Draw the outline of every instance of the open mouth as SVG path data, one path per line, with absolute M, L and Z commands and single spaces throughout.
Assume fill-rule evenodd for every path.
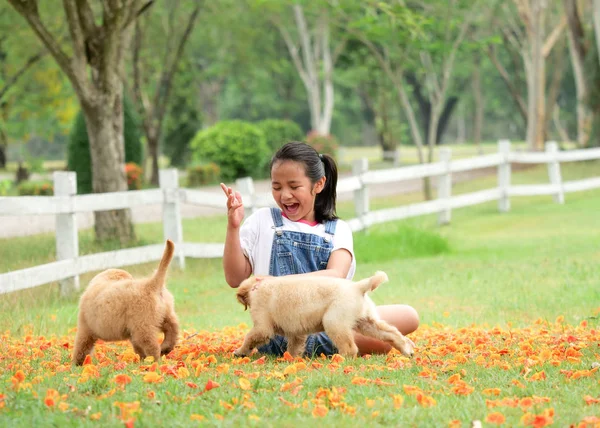
M 283 205 L 284 211 L 287 216 L 293 216 L 298 213 L 300 204 L 299 206 L 298 202 L 293 204 L 287 204 Z

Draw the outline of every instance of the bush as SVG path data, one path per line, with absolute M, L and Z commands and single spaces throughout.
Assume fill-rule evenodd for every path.
M 231 181 L 242 177 L 251 176 L 255 177 L 260 176 L 269 156 L 269 150 L 263 133 L 255 124 L 235 120 L 220 122 L 209 128 L 199 131 L 190 144 L 194 161 L 200 164 L 209 162 L 213 162 L 218 165 L 221 171 L 221 178 L 225 181 Z
M 218 165 L 212 162 L 211 163 L 196 165 L 192 166 L 187 169 L 187 187 L 198 187 L 204 185 L 218 183 L 221 174 L 220 169 Z
M 131 162 L 126 164 L 125 168 L 127 180 L 128 188 L 130 190 L 140 190 L 142 187 L 142 181 L 143 169 L 135 163 Z
M 449 241 L 437 232 L 405 223 L 386 223 L 385 227 L 373 228 L 368 233 L 356 233 L 354 240 L 354 249 L 356 257 L 363 263 L 373 263 L 410 258 L 430 257 L 451 252 Z
M 68 150 L 67 170 L 75 171 L 77 175 L 77 189 L 79 194 L 92 192 L 92 176 L 90 150 L 85 120 L 81 110 L 76 117 L 74 124 L 69 137 Z M 125 154 L 125 162 L 140 165 L 143 163 L 143 148 L 140 137 L 140 132 L 137 118 L 132 104 L 125 98 L 124 105 L 124 132 Z
M 306 142 L 314 148 L 320 154 L 327 154 L 331 156 L 335 159 L 337 155 L 337 151 L 339 147 L 339 143 L 335 137 L 331 135 L 321 135 L 315 131 L 311 131 L 306 138 Z
M 52 196 L 54 193 L 53 189 L 53 185 L 51 182 L 43 181 L 45 182 L 26 181 L 19 184 L 17 188 L 18 194 L 22 196 Z
M 272 153 L 274 153 L 284 144 L 289 141 L 302 141 L 304 138 L 304 133 L 298 124 L 290 120 L 272 119 L 267 119 L 257 123 L 257 125 L 263 132 L 268 146 Z
M 12 186 L 12 182 L 9 180 L 1 180 L 0 183 L 0 196 L 6 196 L 10 190 Z

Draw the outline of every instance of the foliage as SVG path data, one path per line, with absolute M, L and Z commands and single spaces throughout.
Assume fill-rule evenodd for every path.
M 6 196 L 11 188 L 12 187 L 12 183 L 11 180 L 6 179 L 4 180 L 0 180 L 0 196 Z
M 189 87 L 194 85 L 194 76 L 187 67 L 180 65 L 181 72 L 177 73 L 174 80 L 173 88 L 172 101 L 169 108 L 169 113 L 166 117 L 165 125 L 163 149 L 164 154 L 169 157 L 171 166 L 182 167 L 188 164 L 191 156 L 189 145 L 190 142 L 201 127 L 200 115 L 196 105 L 197 101 L 193 98 L 189 97 Z
M 125 165 L 125 170 L 127 179 L 128 189 L 131 190 L 140 190 L 142 187 L 143 169 L 137 164 L 133 162 L 130 162 Z
M 31 173 L 43 173 L 44 171 L 44 158 L 40 157 L 28 157 L 27 162 L 27 164 L 28 168 Z
M 190 145 L 193 151 L 193 160 L 198 163 L 209 162 L 215 162 L 221 169 L 221 178 L 227 182 L 238 178 L 260 174 L 268 159 L 269 152 L 263 132 L 254 124 L 241 121 L 222 121 L 211 127 L 197 133 Z
M 307 135 L 306 140 L 307 144 L 311 145 L 320 154 L 327 154 L 336 159 L 337 151 L 339 147 L 339 143 L 336 138 L 332 135 L 322 135 L 315 131 L 312 131 Z
M 24 181 L 19 184 L 17 188 L 18 194 L 21 196 L 52 196 L 54 193 L 53 186 L 52 182 L 46 181 Z
M 79 194 L 92 192 L 92 173 L 89 142 L 85 120 L 82 112 L 79 112 L 73 125 L 69 139 L 67 166 L 68 170 L 77 172 L 77 189 Z M 137 116 L 131 103 L 125 97 L 124 108 L 124 133 L 125 155 L 125 162 L 128 163 L 132 162 L 139 165 L 143 164 L 143 150 Z
M 7 3 L 0 7 L 0 67 L 0 127 L 10 144 L 26 141 L 36 134 L 41 135 L 50 140 L 56 136 L 66 134 L 76 112 L 77 101 L 69 81 L 56 64 L 44 50 L 24 19 Z M 40 9 L 52 17 L 45 23 L 52 32 L 60 29 L 62 23 L 59 17 L 60 8 L 40 4 Z
M 204 164 L 194 165 L 187 168 L 187 187 L 197 187 L 205 185 L 210 184 L 218 183 L 221 175 L 219 166 L 213 162 L 211 162 Z
M 268 146 L 272 153 L 276 152 L 282 145 L 289 141 L 302 141 L 304 138 L 304 134 L 298 124 L 290 120 L 282 119 L 266 119 L 257 123 L 258 127 L 262 130 L 265 136 Z

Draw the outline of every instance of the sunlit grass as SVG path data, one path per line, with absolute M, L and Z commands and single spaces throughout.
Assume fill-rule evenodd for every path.
M 69 362 L 77 315 L 77 296 L 60 299 L 57 283 L 0 296 L 0 367 L 0 421 L 6 426 L 116 426 L 135 421 L 135 425 L 288 426 L 319 424 L 330 426 L 470 426 L 475 419 L 489 427 L 495 419 L 513 427 L 533 423 L 563 426 L 600 422 L 597 368 L 590 371 L 591 363 L 599 361 L 600 269 L 600 190 L 567 194 L 565 205 L 554 204 L 551 197 L 513 198 L 510 212 L 498 213 L 496 202 L 455 210 L 450 225 L 439 227 L 434 215 L 374 226 L 354 235 L 358 279 L 384 269 L 391 279 L 371 294 L 377 304 L 407 303 L 419 310 L 422 326 L 412 337 L 418 345 L 413 361 L 396 354 L 351 360 L 341 358 L 306 360 L 264 358 L 236 359 L 230 352 L 238 346 L 251 320 L 224 281 L 220 259 L 201 260 L 187 259 L 185 271 L 171 270 L 169 284 L 184 331 L 177 350 L 157 364 L 136 362 L 129 343 L 99 344 L 89 366 L 72 369 Z M 0 273 L 54 261 L 54 235 L 48 235 L 0 240 Z M 185 242 L 224 242 L 226 218 L 219 216 L 183 220 Z M 163 242 L 161 224 L 136 225 L 140 245 Z M 596 176 L 598 163 L 584 163 L 562 170 L 569 180 Z M 371 201 L 372 210 L 422 200 L 420 193 Z M 514 173 L 514 182 L 546 182 L 546 168 L 534 168 Z M 454 186 L 454 194 L 495 186 L 495 176 Z M 115 248 L 96 244 L 90 231 L 80 233 L 82 255 Z M 135 276 L 150 274 L 156 263 L 126 268 Z M 352 202 L 343 202 L 338 209 L 343 218 L 354 217 Z M 83 285 L 92 277 L 92 272 L 80 278 Z

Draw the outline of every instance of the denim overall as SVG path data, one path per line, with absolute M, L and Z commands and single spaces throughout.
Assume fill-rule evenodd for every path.
M 330 237 L 323 237 L 316 235 L 284 230 L 281 210 L 277 208 L 271 208 L 271 213 L 274 223 L 275 232 L 272 246 L 269 275 L 276 276 L 305 273 L 326 269 L 333 245 L 332 240 L 335 233 L 337 220 L 327 221 L 325 225 L 325 231 Z M 304 355 L 309 357 L 318 356 L 322 353 L 328 356 L 334 355 L 337 351 L 330 338 L 322 332 L 308 336 Z M 287 350 L 287 339 L 282 336 L 275 336 L 269 343 L 260 347 L 258 352 L 281 356 Z

